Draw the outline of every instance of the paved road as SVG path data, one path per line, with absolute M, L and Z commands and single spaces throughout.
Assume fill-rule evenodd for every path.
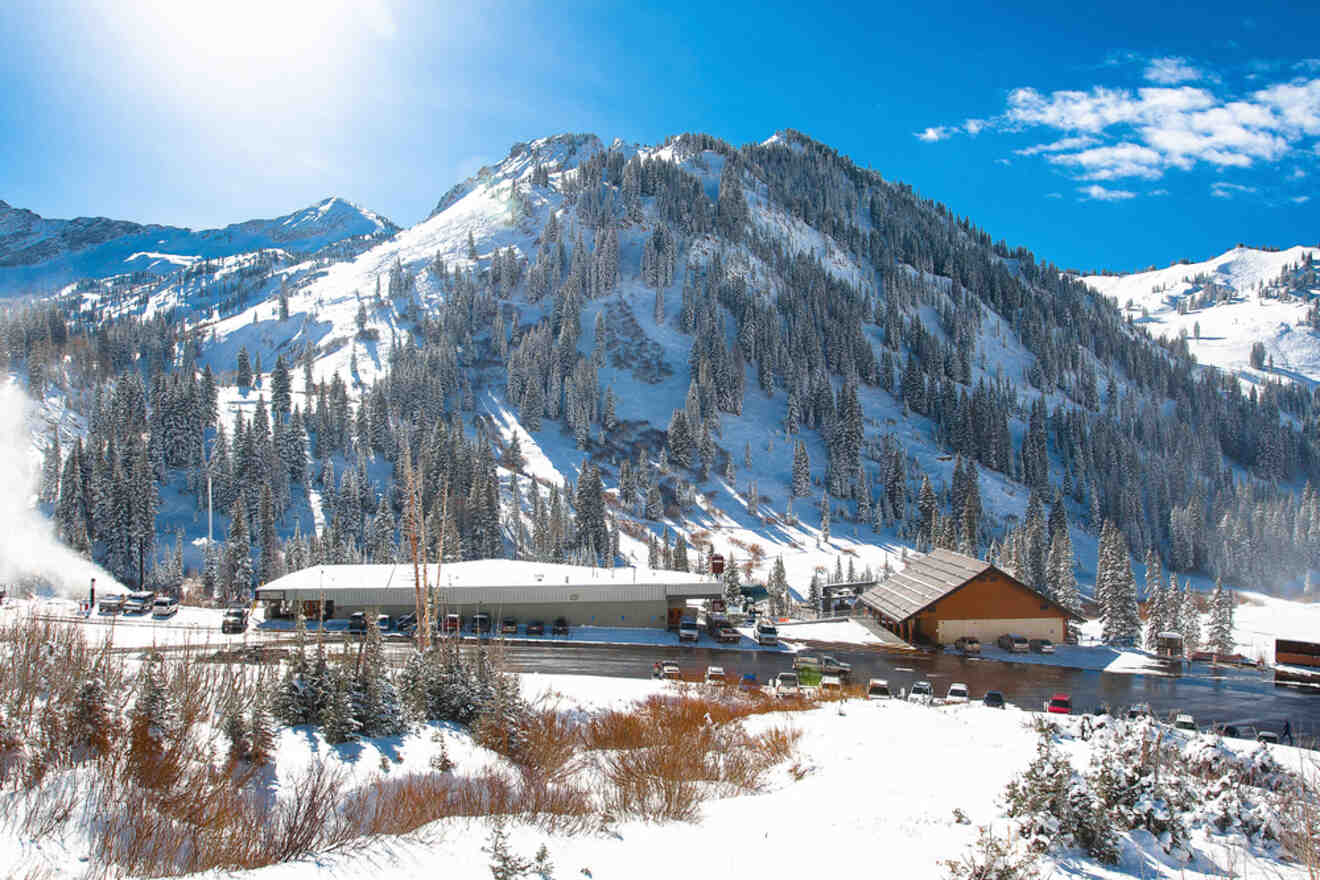
M 955 654 L 889 655 L 872 650 L 824 651 L 852 665 L 856 682 L 875 677 L 887 679 L 894 692 L 922 679 L 931 681 L 938 696 L 954 681 L 966 682 L 975 698 L 992 688 L 1003 691 L 1010 702 L 1035 710 L 1055 692 L 1071 693 L 1076 710 L 1084 710 L 1103 702 L 1117 708 L 1144 701 L 1162 718 L 1175 711 L 1189 712 L 1203 725 L 1216 721 L 1249 723 L 1277 731 L 1289 719 L 1295 732 L 1320 733 L 1320 694 L 1299 689 L 1275 687 L 1267 671 L 1214 668 L 1197 663 L 1185 674 L 1174 676 L 1110 673 L 1046 665 L 966 658 Z M 721 665 L 731 677 L 753 672 L 762 683 L 791 667 L 791 655 L 688 647 L 598 646 L 507 643 L 507 657 L 517 670 L 634 678 L 647 678 L 656 659 L 674 660 L 688 673 L 702 673 L 707 665 Z

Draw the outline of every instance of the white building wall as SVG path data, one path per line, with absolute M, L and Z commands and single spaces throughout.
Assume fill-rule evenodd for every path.
M 940 644 L 951 644 L 961 637 L 974 636 L 984 645 L 994 645 L 999 636 L 1008 633 L 1020 635 L 1028 639 L 1043 638 L 1057 643 L 1063 641 L 1062 622 L 1057 616 L 1048 618 L 952 620 L 940 620 L 938 630 L 938 640 Z

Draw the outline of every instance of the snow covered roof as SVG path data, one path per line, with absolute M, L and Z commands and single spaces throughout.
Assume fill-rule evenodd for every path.
M 893 621 L 901 622 L 960 588 L 974 578 L 990 569 L 998 570 L 989 562 L 945 549 L 936 549 L 924 555 L 911 557 L 902 571 L 892 575 L 863 594 L 861 600 L 864 604 L 880 612 Z M 1081 619 L 1046 595 L 1013 578 L 1014 582 L 1074 619 Z
M 590 594 L 591 599 L 609 601 L 633 601 L 679 597 L 703 597 L 723 594 L 720 582 L 696 573 L 642 568 L 604 568 L 497 559 L 426 565 L 425 583 L 441 590 L 447 599 L 457 602 L 531 601 L 538 600 L 555 601 L 560 594 Z M 414 572 L 410 563 L 393 564 L 312 566 L 286 575 L 257 589 L 258 598 L 313 599 L 322 595 L 347 601 L 350 592 L 356 601 L 365 593 L 374 594 L 382 603 L 414 595 Z
M 879 611 L 892 620 L 900 622 L 960 587 L 973 578 L 992 567 L 990 563 L 944 549 L 936 549 L 924 555 L 910 558 L 903 570 L 890 576 L 862 595 L 862 602 Z

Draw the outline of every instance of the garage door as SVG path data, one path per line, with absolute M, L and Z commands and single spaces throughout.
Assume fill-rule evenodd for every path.
M 938 641 L 942 644 L 951 644 L 961 637 L 968 636 L 976 637 L 984 644 L 994 644 L 1000 635 L 1011 633 L 1023 636 L 1029 639 L 1044 638 L 1056 642 L 1063 641 L 1062 622 L 1059 617 L 1044 618 L 983 620 L 940 620 L 938 627 Z

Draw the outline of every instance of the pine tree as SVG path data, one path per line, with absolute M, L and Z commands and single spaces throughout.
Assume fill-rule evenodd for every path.
M 99 677 L 94 676 L 85 680 L 79 685 L 69 712 L 67 731 L 71 742 L 77 752 L 76 757 L 98 757 L 108 754 L 117 728 L 114 716 L 111 712 L 105 686 Z
M 356 738 L 358 733 L 358 723 L 354 715 L 350 682 L 339 668 L 328 668 L 325 678 L 326 686 L 324 700 L 319 713 L 319 720 L 325 740 L 332 745 L 347 742 Z
M 240 348 L 237 356 L 236 369 L 236 380 L 237 386 L 241 389 L 246 390 L 251 387 L 253 379 L 253 375 L 249 357 L 246 346 Z
M 38 496 L 40 501 L 45 504 L 52 504 L 58 499 L 61 464 L 61 453 L 58 427 L 51 429 L 51 434 L 44 454 Z
M 277 420 L 290 414 L 292 407 L 291 376 L 282 354 L 278 356 L 272 371 L 271 386 L 271 409 Z
M 741 578 L 739 567 L 736 562 L 734 553 L 731 548 L 725 564 L 723 576 L 724 596 L 728 607 L 732 609 L 737 604 L 742 602 L 741 583 Z
M 1048 591 L 1047 572 L 1047 561 L 1048 549 L 1045 523 L 1042 504 L 1037 493 L 1033 491 L 1030 496 L 1024 528 L 1025 548 L 1025 582 L 1034 589 L 1043 592 Z
M 1148 650 L 1155 650 L 1159 634 L 1169 629 L 1169 617 L 1159 559 L 1154 547 L 1150 547 L 1145 559 L 1145 573 L 1143 591 L 1146 603 L 1147 621 L 1145 643 Z
M 828 491 L 822 496 L 820 533 L 822 542 L 827 544 L 831 541 L 830 527 L 831 507 L 829 494 Z
M 1101 535 L 1097 566 L 1096 592 L 1101 611 L 1103 640 L 1106 644 L 1128 646 L 1135 644 L 1140 635 L 1140 620 L 1138 611 L 1135 583 L 1123 534 L 1112 521 L 1106 520 Z
M 924 551 L 928 550 L 933 546 L 934 538 L 934 532 L 938 510 L 938 502 L 928 475 L 923 475 L 918 497 L 918 509 L 920 514 L 919 531 L 918 539 L 919 543 L 918 549 Z
M 767 591 L 769 595 L 770 612 L 772 616 L 779 617 L 786 615 L 788 610 L 789 587 L 786 574 L 786 570 L 782 555 L 777 557 L 769 578 L 767 582 Z
M 1217 578 L 1210 602 L 1210 614 L 1208 638 L 1208 646 L 1216 655 L 1225 656 L 1234 653 L 1235 642 L 1233 628 L 1233 610 L 1234 600 L 1232 592 L 1223 587 L 1222 580 Z
M 1201 637 L 1200 614 L 1195 597 L 1190 584 L 1190 579 L 1186 579 L 1180 595 L 1179 610 L 1179 628 L 1183 637 L 1184 649 L 1189 655 L 1199 650 L 1201 646 Z M 1177 591 L 1176 582 L 1171 574 L 1171 589 Z
M 246 597 L 251 588 L 252 576 L 251 545 L 247 522 L 248 510 L 244 494 L 241 490 L 230 511 L 231 523 L 224 547 L 221 572 L 221 584 L 227 596 L 232 599 Z
M 797 497 L 805 497 L 811 493 L 810 478 L 810 467 L 808 453 L 803 442 L 799 439 L 795 446 L 792 468 L 792 496 Z
M 1052 541 L 1047 562 L 1047 581 L 1050 596 L 1063 607 L 1076 614 L 1080 615 L 1082 611 L 1082 601 L 1076 580 L 1074 554 L 1068 530 L 1066 526 L 1057 530 Z
M 275 527 L 274 502 L 270 486 L 266 484 L 262 488 L 260 504 L 258 541 L 260 549 L 260 583 L 267 584 L 284 574 L 284 566 L 281 554 L 279 537 Z

